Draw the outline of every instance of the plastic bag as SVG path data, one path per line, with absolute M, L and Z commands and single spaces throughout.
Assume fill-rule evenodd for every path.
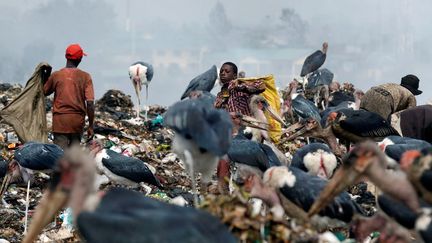
M 243 78 L 237 79 L 241 81 L 252 82 L 259 80 L 263 81 L 266 87 L 265 91 L 261 94 L 267 101 L 274 111 L 280 112 L 280 98 L 276 88 L 275 80 L 273 75 L 267 75 L 269 76 L 257 77 L 253 77 Z M 267 119 L 269 122 L 269 130 L 268 132 L 270 137 L 274 143 L 278 142 L 282 134 L 281 128 L 281 124 L 270 116 L 269 114 L 265 114 Z

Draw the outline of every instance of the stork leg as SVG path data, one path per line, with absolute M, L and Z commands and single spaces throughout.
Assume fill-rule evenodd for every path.
M 145 115 L 145 120 L 148 120 L 148 109 L 147 105 L 148 101 L 148 86 L 146 83 L 146 102 L 145 106 L 146 104 Z
M 4 208 L 9 208 L 10 206 L 2 197 L 1 202 Z
M 191 153 L 187 150 L 185 150 L 184 153 L 186 160 L 185 162 L 189 165 L 189 171 L 191 178 L 192 184 L 192 188 L 194 199 L 194 206 L 197 207 L 198 207 L 198 193 L 196 187 L 196 183 L 194 169 L 194 162 Z
M 138 104 L 137 109 L 137 118 L 139 118 L 140 114 L 140 108 L 141 102 L 140 95 L 141 89 L 141 85 L 134 81 L 133 82 L 133 83 L 137 97 Z
M 323 102 L 324 106 L 323 104 L 323 110 L 324 110 L 328 107 L 329 99 L 329 93 L 330 93 L 328 85 L 324 85 L 324 96 L 323 94 L 324 98 Z
M 30 183 L 30 181 L 29 179 L 27 183 L 26 200 L 26 206 L 25 213 L 24 230 L 24 234 L 27 233 L 28 217 L 29 200 Z

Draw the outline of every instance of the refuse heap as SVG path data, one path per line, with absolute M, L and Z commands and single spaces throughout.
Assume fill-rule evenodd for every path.
M 188 206 L 192 205 L 191 182 L 183 164 L 171 151 L 171 143 L 174 133 L 163 126 L 163 114 L 168 108 L 156 105 L 149 107 L 147 121 L 136 117 L 130 97 L 117 90 L 109 90 L 101 99 L 96 102 L 95 127 L 96 138 L 104 144 L 105 148 L 110 149 L 128 156 L 134 156 L 149 164 L 156 170 L 156 174 L 164 186 L 163 190 L 147 185 L 142 185 L 137 188 L 130 188 L 162 201 L 179 203 Z M 225 196 L 211 194 L 205 197 L 200 208 L 208 211 L 221 219 L 239 239 L 249 242 L 264 242 L 291 242 L 295 241 L 308 242 L 318 242 L 324 236 L 307 225 L 300 225 L 291 220 L 282 222 L 274 220 L 271 214 L 254 214 L 248 201 L 244 199 L 240 192 L 233 195 Z M 23 223 L 25 207 L 25 195 L 26 185 L 16 184 L 11 186 L 5 196 L 5 200 L 11 206 L 8 208 L 0 207 L 0 240 L 4 239 L 10 242 L 21 242 L 23 235 Z M 66 210 L 59 215 L 54 223 L 49 226 L 40 236 L 40 242 L 79 242 L 80 240 L 72 229 L 72 222 L 68 218 L 71 214 Z M 32 185 L 30 193 L 30 218 L 47 185 L 50 176 L 37 172 L 35 181 Z M 2 154 L 9 159 L 18 143 L 17 139 L 12 140 L 14 132 L 4 124 L 0 124 L 0 133 L 3 137 L 0 143 L 3 149 Z M 0 94 L 10 99 L 19 94 L 17 88 L 10 87 L 5 91 L 0 83 Z M 284 152 L 293 152 L 302 145 L 293 143 L 283 147 Z M 101 186 L 102 190 L 119 186 L 109 182 Z M 50 123 L 50 111 L 47 115 Z M 360 193 L 364 193 L 364 190 L 356 190 Z

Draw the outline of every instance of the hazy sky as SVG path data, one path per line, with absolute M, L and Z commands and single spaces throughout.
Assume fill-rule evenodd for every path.
M 356 87 L 366 90 L 376 84 L 388 82 L 400 82 L 401 77 L 409 73 L 415 74 L 421 79 L 420 88 L 425 92 L 417 98 L 421 105 L 431 98 L 432 88 L 431 80 L 432 51 L 429 44 L 432 34 L 430 27 L 432 17 L 429 13 L 432 2 L 425 0 L 323 0 L 319 1 L 311 0 L 296 1 L 292 0 L 221 0 L 217 11 L 217 0 L 162 0 L 158 1 L 140 0 L 101 0 L 97 1 L 83 0 L 38 0 L 4 1 L 0 2 L 0 27 L 2 31 L 1 46 L 0 80 L 4 82 L 19 82 L 23 85 L 39 61 L 47 61 L 57 70 L 65 65 L 64 50 L 69 43 L 80 43 L 87 54 L 80 67 L 92 75 L 97 99 L 109 88 L 119 89 L 135 97 L 132 86 L 127 74 L 128 66 L 138 60 L 154 63 L 155 75 L 149 89 L 149 104 L 169 105 L 178 99 L 191 79 L 214 64 L 219 65 L 226 61 L 234 61 L 249 75 L 274 74 L 278 85 L 284 86 L 300 71 L 302 58 L 320 48 L 323 41 L 329 41 L 328 57 L 324 66 L 335 73 L 335 80 L 353 82 Z M 290 9 L 289 17 L 282 20 L 282 9 Z

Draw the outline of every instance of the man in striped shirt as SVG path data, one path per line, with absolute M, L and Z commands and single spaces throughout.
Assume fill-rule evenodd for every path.
M 264 92 L 265 88 L 265 84 L 261 81 L 249 82 L 243 82 L 237 79 L 238 71 L 237 67 L 234 63 L 230 62 L 225 62 L 222 66 L 220 70 L 220 79 L 222 83 L 222 87 L 216 98 L 215 107 L 225 109 L 230 112 L 240 113 L 244 115 L 251 115 L 249 107 L 249 103 L 251 95 L 258 94 Z
M 265 86 L 262 81 L 252 82 L 242 82 L 237 79 L 238 73 L 238 68 L 233 62 L 227 62 L 222 65 L 219 75 L 222 87 L 216 98 L 215 105 L 216 108 L 225 109 L 229 112 L 240 113 L 244 115 L 251 115 L 249 105 L 250 97 L 254 94 L 259 94 L 265 90 Z M 223 193 L 228 191 L 228 185 L 224 178 L 229 177 L 230 171 L 230 164 L 226 155 L 224 158 L 220 160 L 217 168 L 218 184 L 219 190 Z

